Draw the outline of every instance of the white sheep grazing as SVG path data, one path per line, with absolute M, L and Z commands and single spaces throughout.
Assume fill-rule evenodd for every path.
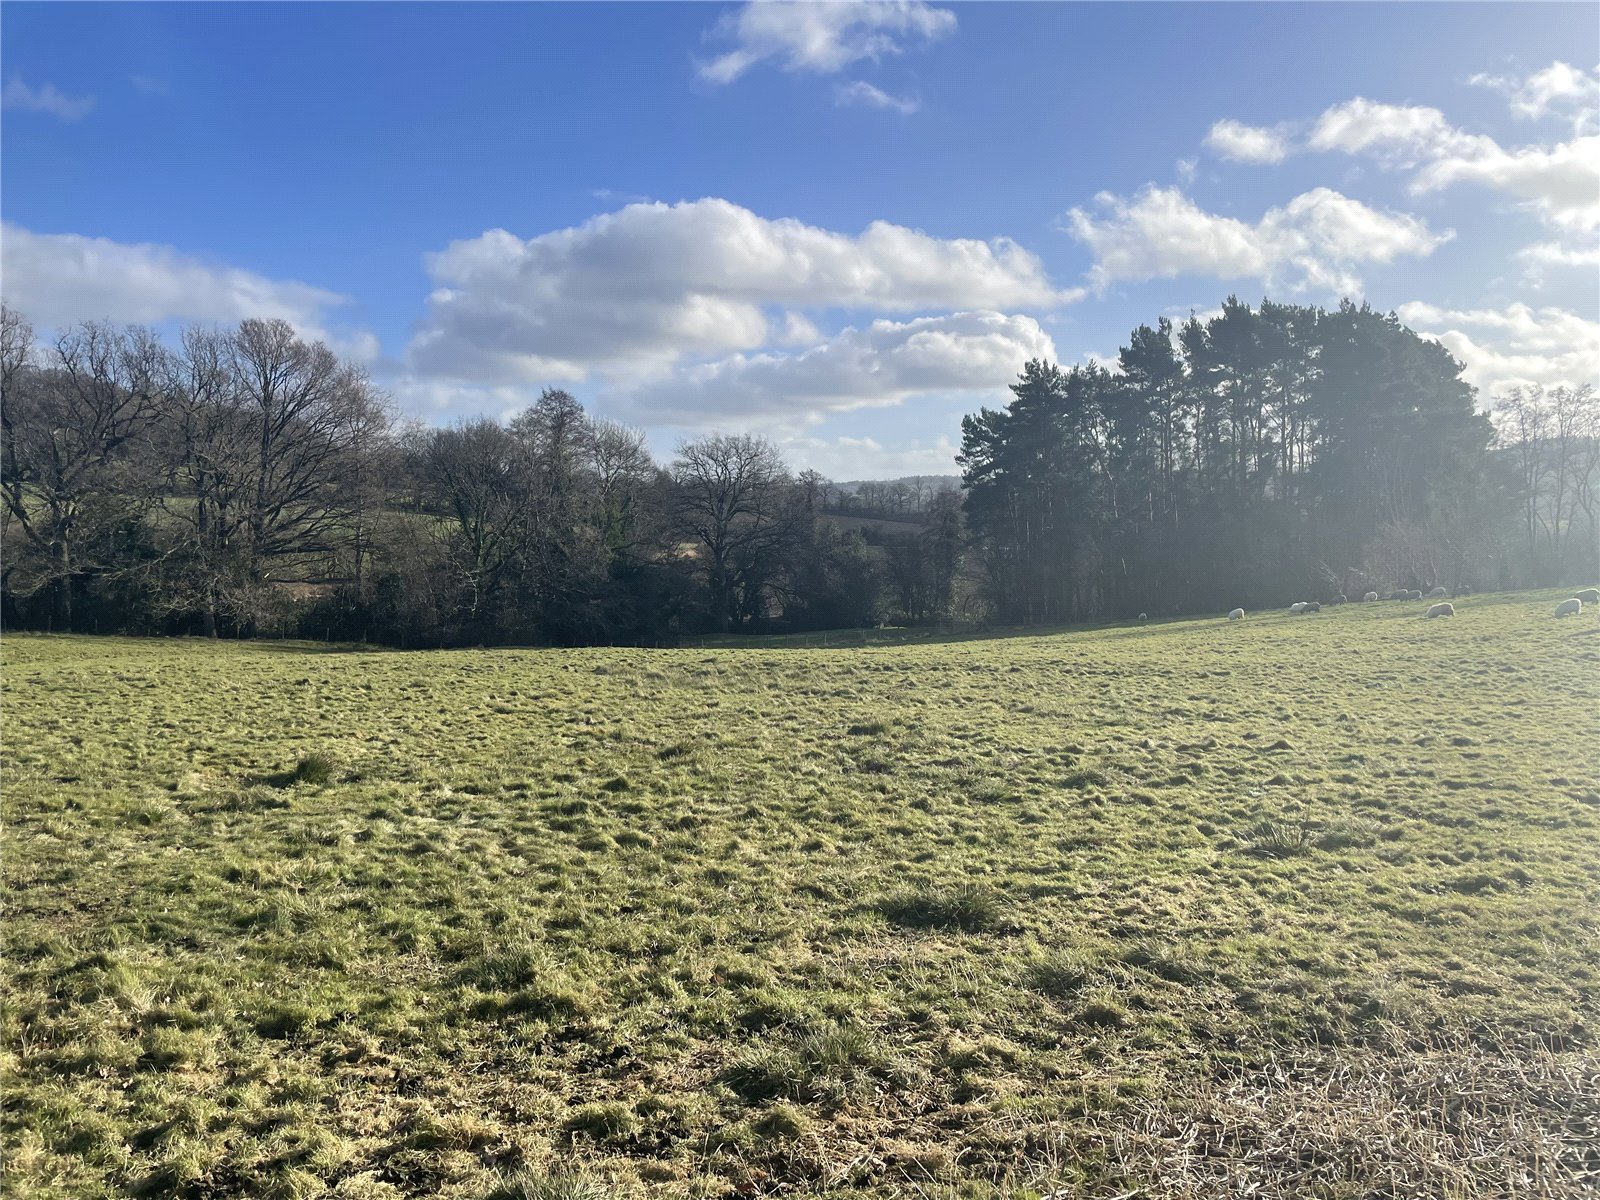
M 1235 608 L 1228 613 L 1227 618 L 1229 621 L 1240 620 L 1244 618 L 1246 612 L 1241 608 Z
M 1447 601 L 1442 603 L 1434 604 L 1427 610 L 1426 617 L 1430 618 L 1443 617 L 1452 617 L 1456 614 L 1452 604 Z
M 1436 586 L 1427 593 L 1427 598 L 1434 598 L 1445 597 L 1448 591 L 1442 586 Z
M 1304 612 L 1307 606 L 1306 602 L 1296 602 L 1290 606 L 1288 612 L 1292 615 L 1298 615 Z
M 1368 591 L 1363 597 L 1363 602 L 1374 602 L 1378 600 L 1378 593 L 1375 591 Z
M 1600 590 L 1590 588 L 1575 593 L 1576 598 L 1582 601 L 1585 606 L 1600 605 Z
M 1559 602 L 1554 611 L 1554 615 L 1559 618 L 1569 615 L 1581 614 L 1583 603 L 1581 599 L 1575 597 Z
M 1423 599 L 1423 593 L 1419 590 L 1409 590 L 1404 598 L 1410 601 L 1415 601 Z
M 1142 611 L 1138 616 L 1138 620 L 1142 622 L 1148 620 L 1148 614 Z

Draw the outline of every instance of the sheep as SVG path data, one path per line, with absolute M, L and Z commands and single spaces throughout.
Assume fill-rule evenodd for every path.
M 1461 585 L 1454 589 L 1452 593 L 1452 598 L 1457 598 L 1469 596 L 1473 594 L 1473 589 L 1467 585 Z
M 1321 606 L 1319 602 L 1308 602 L 1302 612 L 1306 614 L 1319 613 Z
M 1554 615 L 1558 618 L 1570 615 L 1580 614 L 1583 606 L 1582 600 L 1576 597 L 1559 602 L 1554 611 Z
M 1407 593 L 1405 598 L 1410 601 L 1417 601 L 1423 599 L 1423 593 L 1419 590 L 1412 590 Z
M 1379 597 L 1377 591 L 1369 591 L 1362 597 L 1363 601 L 1368 603 L 1377 601 Z
M 1228 621 L 1240 620 L 1245 617 L 1245 611 L 1241 608 L 1235 608 L 1227 614 Z
M 1452 617 L 1456 614 L 1453 605 L 1447 601 L 1432 605 L 1427 611 L 1426 618 L 1447 617 Z
M 1145 612 L 1140 612 L 1138 615 L 1138 620 L 1143 622 L 1148 620 L 1148 614 Z
M 1589 588 L 1575 593 L 1576 598 L 1580 600 L 1584 605 L 1589 606 L 1600 605 L 1600 590 Z
M 1330 606 L 1338 606 L 1347 603 L 1347 597 L 1343 594 L 1336 594 L 1328 602 Z
M 1447 596 L 1447 590 L 1442 586 L 1436 586 L 1427 593 L 1427 598 L 1441 598 Z
M 1306 602 L 1296 602 L 1291 605 L 1288 610 L 1290 615 L 1298 615 L 1302 613 L 1306 610 L 1307 606 Z
M 1385 601 L 1400 601 L 1408 599 L 1410 594 L 1408 590 L 1394 590 L 1387 594 Z

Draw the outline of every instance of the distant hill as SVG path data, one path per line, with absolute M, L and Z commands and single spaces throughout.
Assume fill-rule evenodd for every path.
M 892 479 L 868 480 L 834 481 L 834 486 L 841 490 L 854 493 L 865 487 L 876 486 L 892 486 L 896 484 L 902 484 L 913 487 L 919 484 L 931 491 L 935 492 L 945 487 L 960 488 L 960 476 L 955 474 L 946 475 L 917 475 L 900 477 Z
M 885 480 L 857 480 L 829 483 L 824 492 L 822 507 L 828 513 L 920 523 L 940 494 L 959 490 L 960 477 L 955 475 L 917 475 Z

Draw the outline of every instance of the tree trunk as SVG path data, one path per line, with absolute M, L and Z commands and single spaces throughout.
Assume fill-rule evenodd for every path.
M 53 604 L 53 627 L 60 632 L 70 632 L 72 625 L 72 563 L 68 544 L 64 539 L 56 543 L 54 556 L 57 576 L 54 589 Z

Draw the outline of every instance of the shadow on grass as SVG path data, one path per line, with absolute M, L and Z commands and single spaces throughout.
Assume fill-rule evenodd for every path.
M 233 644 L 247 649 L 272 653 L 318 654 L 341 655 L 363 653 L 381 653 L 393 651 L 394 647 L 365 643 L 326 642 L 303 640 L 287 640 L 242 639 Z M 210 642 L 214 639 L 196 638 L 176 639 L 177 640 L 200 642 Z M 229 639 L 216 639 L 216 644 L 222 644 Z
M 244 781 L 247 786 L 263 786 L 275 789 L 283 789 L 293 786 L 297 781 L 295 770 L 278 772 L 249 774 L 244 777 Z
M 247 785 L 264 785 L 272 788 L 283 789 L 299 784 L 306 784 L 321 787 L 337 781 L 341 769 L 338 760 L 332 755 L 321 752 L 311 752 L 302 756 L 293 768 L 282 772 L 261 773 L 245 777 Z

